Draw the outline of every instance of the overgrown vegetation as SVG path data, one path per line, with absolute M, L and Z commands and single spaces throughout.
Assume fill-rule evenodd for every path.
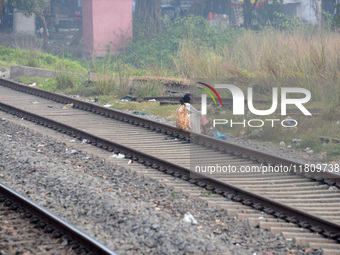
M 0 66 L 6 67 L 10 67 L 12 65 L 22 65 L 32 67 L 37 67 L 49 69 L 65 71 L 77 73 L 86 73 L 87 71 L 81 64 L 76 61 L 71 60 L 67 58 L 61 58 L 48 54 L 43 53 L 35 49 L 29 50 L 23 50 L 16 48 L 7 48 L 0 45 Z
M 82 72 L 92 77 L 93 82 L 88 82 L 86 76 L 80 79 L 68 74 L 63 74 L 51 79 L 40 81 L 40 87 L 56 91 L 63 91 L 86 96 L 96 96 L 103 103 L 112 103 L 114 108 L 134 110 L 163 117 L 173 120 L 176 106 L 161 106 L 157 103 L 120 102 L 120 97 L 129 94 L 135 96 L 155 96 L 164 94 L 164 89 L 154 82 L 136 84 L 131 82 L 130 78 L 136 76 L 160 76 L 182 78 L 197 80 L 206 79 L 213 84 L 219 82 L 236 84 L 245 91 L 247 87 L 253 86 L 257 99 L 271 99 L 272 87 L 305 87 L 312 93 L 312 100 L 306 107 L 321 109 L 322 113 L 318 116 L 308 117 L 292 116 L 300 121 L 297 132 L 283 130 L 281 126 L 274 128 L 264 128 L 257 137 L 252 135 L 253 129 L 239 127 L 220 130 L 229 132 L 236 136 L 243 134 L 252 138 L 277 143 L 283 141 L 294 148 L 303 149 L 310 147 L 317 153 L 326 153 L 326 157 L 335 158 L 339 156 L 340 144 L 322 144 L 318 136 L 338 137 L 339 133 L 340 107 L 339 103 L 340 89 L 340 34 L 332 31 L 334 26 L 332 17 L 324 13 L 325 29 L 316 28 L 299 20 L 275 12 L 271 26 L 265 27 L 258 31 L 245 30 L 241 28 L 211 26 L 203 17 L 191 16 L 173 21 L 164 19 L 162 32 L 151 37 L 143 37 L 141 32 L 122 50 L 114 55 L 109 44 L 107 55 L 103 58 L 81 63 L 67 59 L 62 59 L 35 51 L 24 51 L 17 49 L 0 47 L 0 66 L 8 67 L 13 64 L 25 65 L 78 73 Z M 294 144 L 290 141 L 295 138 L 303 139 L 302 143 Z M 134 29 L 142 29 L 137 23 Z M 269 105 L 262 105 L 267 110 Z M 231 96 L 226 93 L 221 96 Z

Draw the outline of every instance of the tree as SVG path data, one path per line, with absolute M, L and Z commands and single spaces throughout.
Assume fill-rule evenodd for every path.
M 251 0 L 244 0 L 244 6 L 243 4 L 244 14 L 244 26 L 247 30 L 248 29 L 251 27 L 251 23 L 253 15 L 253 12 L 258 2 L 258 0 L 255 0 L 255 1 L 252 5 Z
M 6 2 L 23 13 L 24 15 L 29 16 L 33 14 L 35 14 L 40 20 L 43 26 L 43 45 L 44 49 L 47 49 L 48 45 L 48 39 L 49 35 L 47 25 L 45 18 L 43 14 L 44 10 L 47 6 L 47 2 L 44 0 L 5 0 L 5 3 Z
M 137 27 L 137 29 L 134 29 L 134 37 L 140 38 L 140 36 L 151 37 L 155 34 L 162 32 L 161 13 L 161 0 L 137 0 L 136 4 L 135 15 L 135 24 Z
M 206 17 L 210 9 L 212 2 L 212 0 L 195 0 L 195 2 L 193 3 L 188 11 L 188 15 L 199 15 L 205 17 Z

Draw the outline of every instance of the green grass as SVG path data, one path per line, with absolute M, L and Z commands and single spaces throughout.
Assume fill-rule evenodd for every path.
M 168 105 L 160 106 L 160 102 L 124 102 L 117 98 L 113 98 L 109 96 L 99 96 L 98 98 L 100 103 L 105 104 L 113 104 L 112 108 L 120 110 L 139 111 L 150 115 L 154 115 L 160 117 L 166 118 L 171 121 L 176 119 L 175 118 L 175 113 L 178 106 L 179 105 Z
M 42 53 L 36 50 L 23 50 L 16 48 L 7 48 L 0 45 L 0 66 L 9 68 L 12 65 L 22 65 L 26 66 L 43 68 L 47 69 L 58 70 L 77 73 L 87 73 L 87 71 L 81 64 L 76 61 L 71 60 L 66 58 L 61 58 L 48 54 Z

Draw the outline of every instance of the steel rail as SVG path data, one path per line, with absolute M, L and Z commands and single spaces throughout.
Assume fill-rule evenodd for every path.
M 60 103 L 69 104 L 73 103 L 75 108 L 91 112 L 135 125 L 143 127 L 181 139 L 194 142 L 206 147 L 209 147 L 217 151 L 225 152 L 229 154 L 245 158 L 267 165 L 280 165 L 289 167 L 294 166 L 299 169 L 303 170 L 303 173 L 297 172 L 295 173 L 329 185 L 333 185 L 340 188 L 340 175 L 332 172 L 325 172 L 313 165 L 307 172 L 305 169 L 304 163 L 292 160 L 289 160 L 278 156 L 248 148 L 231 142 L 218 140 L 205 135 L 193 133 L 162 123 L 156 121 L 150 120 L 134 115 L 80 100 L 67 96 L 33 87 L 26 86 L 15 82 L 0 78 L 0 85 L 22 92 L 30 94 L 58 102 Z
M 77 251 L 77 254 L 81 254 L 85 253 L 109 255 L 116 255 L 116 253 L 112 251 L 102 244 L 96 240 L 89 236 L 70 224 L 39 205 L 18 193 L 12 189 L 1 183 L 0 184 L 0 203 L 7 203 L 12 210 L 20 211 L 21 213 L 25 213 L 25 217 L 31 218 L 31 222 L 35 222 L 39 227 L 44 228 L 45 233 L 52 233 L 54 237 L 59 238 L 63 236 L 67 236 L 72 242 L 73 249 Z
M 132 148 L 99 137 L 89 133 L 38 115 L 1 103 L 0 104 L 0 110 L 7 112 L 11 114 L 28 120 L 40 125 L 53 129 L 81 140 L 85 139 L 91 144 L 98 147 L 112 152 L 125 154 L 127 158 L 132 159 L 137 162 L 182 179 L 233 200 L 244 204 L 290 222 L 294 223 L 330 238 L 334 239 L 340 242 L 340 225 L 336 223 L 305 212 L 264 196 L 258 194 L 218 180 L 192 171 L 189 169 L 162 159 L 153 156 Z

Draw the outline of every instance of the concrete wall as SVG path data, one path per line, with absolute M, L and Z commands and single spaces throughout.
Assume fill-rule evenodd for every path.
M 313 24 L 318 24 L 321 20 L 322 16 L 321 4 L 321 0 L 301 0 L 300 4 L 297 8 L 297 17 L 299 17 Z
M 54 76 L 61 71 L 48 70 L 48 69 L 37 68 L 22 66 L 11 66 L 10 69 L 10 78 L 13 79 L 17 78 L 21 76 L 30 77 L 40 77 L 49 78 Z
M 84 51 L 85 55 L 92 55 L 101 56 L 105 55 L 108 45 L 113 46 L 114 50 L 125 45 L 127 38 L 132 37 L 132 0 L 82 0 L 83 22 Z
M 14 11 L 13 22 L 13 28 L 15 33 L 17 33 L 35 35 L 36 28 L 35 23 L 35 16 L 33 13 L 32 15 L 28 17 L 23 14 L 19 11 L 15 9 Z

